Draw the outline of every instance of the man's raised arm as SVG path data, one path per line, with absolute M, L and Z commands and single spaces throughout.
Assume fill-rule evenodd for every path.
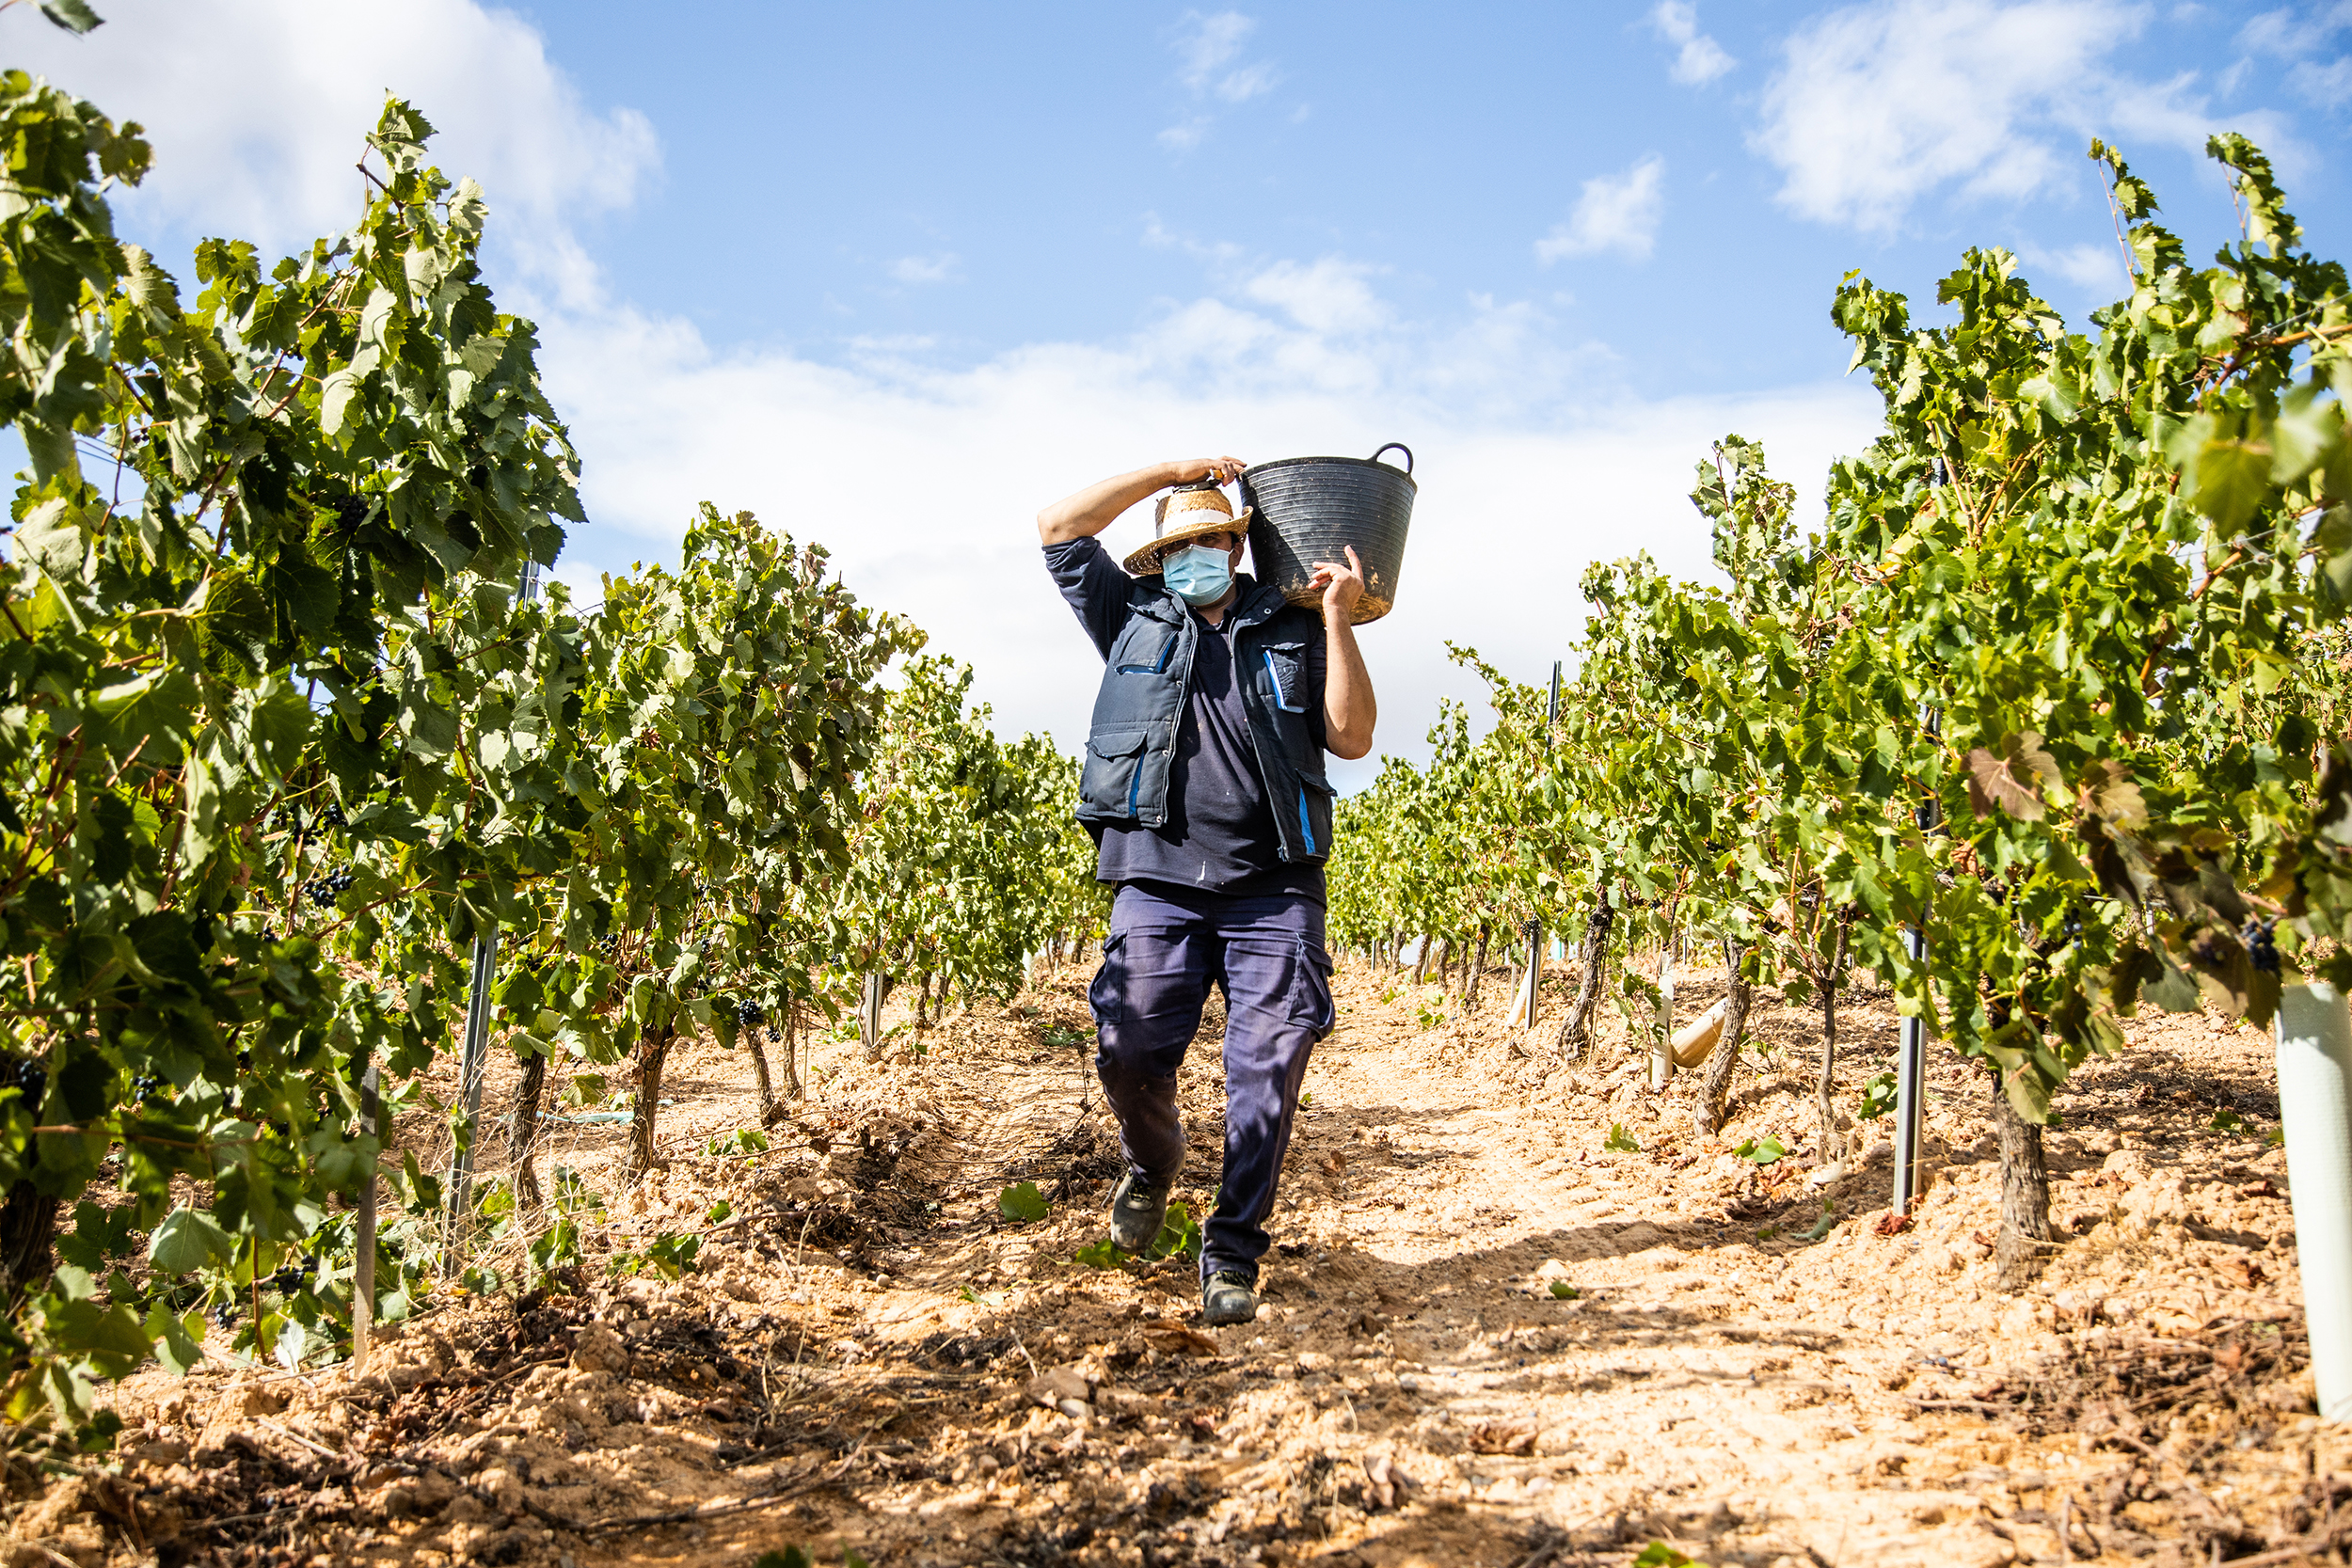
M 1097 483 L 1043 509 L 1036 518 L 1041 543 L 1052 545 L 1099 534 L 1127 509 L 1162 489 L 1213 476 L 1222 484 L 1239 474 L 1245 466 L 1241 460 L 1230 456 L 1164 462 Z
M 1376 721 L 1376 701 L 1353 627 L 1352 610 L 1365 590 L 1360 562 L 1353 546 L 1344 546 L 1345 563 L 1318 562 L 1309 586 L 1322 590 L 1327 645 L 1327 666 L 1325 707 L 1327 749 L 1344 760 L 1358 760 L 1370 753 Z

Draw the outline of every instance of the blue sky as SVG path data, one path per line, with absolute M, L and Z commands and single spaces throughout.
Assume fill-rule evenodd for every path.
M 1767 440 L 1777 469 L 1813 496 L 1827 460 L 1869 439 L 1876 413 L 1825 313 L 1839 276 L 1856 267 L 1922 304 L 1967 245 L 2006 245 L 2071 321 L 2117 293 L 2122 274 L 2088 137 L 2119 142 L 2201 255 L 2235 232 L 2226 188 L 2198 149 L 2212 129 L 2243 129 L 2273 150 L 2317 251 L 2344 254 L 2343 152 L 2352 97 L 2352 3 L 2217 7 L 2096 0 L 1904 0 L 1851 5 L 1260 6 L 544 6 L 500 9 L 466 0 L 98 0 L 109 26 L 77 41 L 17 7 L 0 15 L 9 56 L 151 128 L 159 172 L 119 204 L 124 232 L 169 258 L 210 231 L 287 248 L 349 219 L 358 137 L 389 87 L 442 125 L 441 161 L 486 185 L 501 301 L 540 322 L 550 389 L 581 445 L 590 515 L 561 568 L 575 582 L 674 550 L 684 520 L 705 498 L 829 546 L 852 585 L 974 664 L 1003 725 L 1079 739 L 1095 681 L 1091 654 L 1040 568 L 1029 519 L 1040 505 L 1095 478 L 1161 457 L 1231 451 L 1253 460 L 1411 442 L 1423 486 L 1396 613 L 1363 638 L 1383 699 L 1382 749 L 1415 754 L 1439 694 L 1470 695 L 1442 646 L 1465 641 L 1533 680 L 1573 641 L 1582 565 L 1642 547 L 1688 574 L 1706 572 L 1705 536 L 1683 497 L 1708 439 L 1730 430 Z
M 2233 222 L 2218 175 L 2190 150 L 2209 121 L 2278 134 L 2318 246 L 2334 239 L 2342 100 L 2298 91 L 2236 8 L 2085 6 L 1864 8 L 1850 56 L 1795 74 L 1790 43 L 1841 12 L 1807 6 L 1522 5 L 1451 10 L 1438 27 L 1427 7 L 1299 4 L 1250 13 L 1142 7 L 742 8 L 647 37 L 642 7 L 596 3 L 524 10 L 590 102 L 632 104 L 660 131 L 664 157 L 635 205 L 596 230 L 613 286 L 631 298 L 670 301 L 712 339 L 775 341 L 815 356 L 849 353 L 859 339 L 917 339 L 928 361 L 967 365 L 1034 341 L 1113 337 L 1276 262 L 1341 259 L 1406 328 L 1439 333 L 1478 320 L 1478 299 L 1532 307 L 1562 353 L 1597 356 L 1557 399 L 1772 388 L 1843 367 L 1824 302 L 1848 266 L 1924 293 L 1964 245 L 2001 243 L 2035 255 L 2053 298 L 2074 314 L 2110 297 L 2120 277 L 2108 213 L 2082 144 L 2090 131 L 2120 140 L 2169 193 L 2177 220 L 2216 243 Z M 2003 53 L 2044 53 L 2043 76 L 2014 88 L 1963 67 L 1940 86 L 1979 101 L 1877 157 L 1866 139 L 1875 104 L 1834 102 L 1856 87 L 1901 96 L 1902 36 L 1940 52 L 1937 17 Z M 1556 235 L 1595 179 L 1628 193 L 1616 230 Z M 2008 147 L 1950 149 L 1974 134 Z

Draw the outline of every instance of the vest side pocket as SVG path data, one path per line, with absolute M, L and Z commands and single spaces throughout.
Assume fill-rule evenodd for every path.
M 1149 731 L 1139 729 L 1098 735 L 1089 738 L 1082 770 L 1080 793 L 1084 808 L 1096 814 L 1132 818 L 1137 816 L 1142 756 L 1149 740 Z
M 1314 858 L 1327 858 L 1332 848 L 1335 791 L 1326 780 L 1302 772 L 1299 776 L 1299 826 L 1307 841 L 1306 853 Z

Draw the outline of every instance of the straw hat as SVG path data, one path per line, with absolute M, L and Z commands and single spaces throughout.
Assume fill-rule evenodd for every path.
M 1128 555 L 1123 564 L 1130 575 L 1148 576 L 1161 572 L 1160 559 L 1174 546 L 1216 531 L 1246 534 L 1254 510 L 1246 507 L 1237 518 L 1215 480 L 1203 480 L 1176 487 L 1158 500 L 1155 509 L 1155 537 L 1152 543 Z

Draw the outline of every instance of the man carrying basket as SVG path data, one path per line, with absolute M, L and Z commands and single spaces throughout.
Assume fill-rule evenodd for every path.
M 1078 815 L 1098 844 L 1098 879 L 1117 886 L 1102 966 L 1089 990 L 1098 1028 L 1098 1072 L 1120 1129 L 1128 1169 L 1110 1200 L 1110 1240 L 1139 1252 L 1156 1240 L 1187 1148 L 1177 1108 L 1176 1076 L 1213 984 L 1225 993 L 1227 1112 L 1222 1186 L 1201 1246 L 1203 1310 L 1212 1326 L 1253 1319 L 1258 1265 L 1309 1053 L 1335 1022 L 1326 948 L 1324 863 L 1330 850 L 1333 797 L 1322 753 L 1359 759 L 1371 752 L 1376 705 L 1350 618 L 1365 585 L 1359 562 L 1314 562 L 1321 615 L 1239 572 L 1250 514 L 1235 518 L 1218 486 L 1242 472 L 1237 458 L 1167 462 L 1099 483 L 1043 510 L 1037 519 L 1049 570 L 1106 662 L 1085 755 Z M 1119 565 L 1095 538 L 1129 507 L 1161 490 L 1153 541 Z

